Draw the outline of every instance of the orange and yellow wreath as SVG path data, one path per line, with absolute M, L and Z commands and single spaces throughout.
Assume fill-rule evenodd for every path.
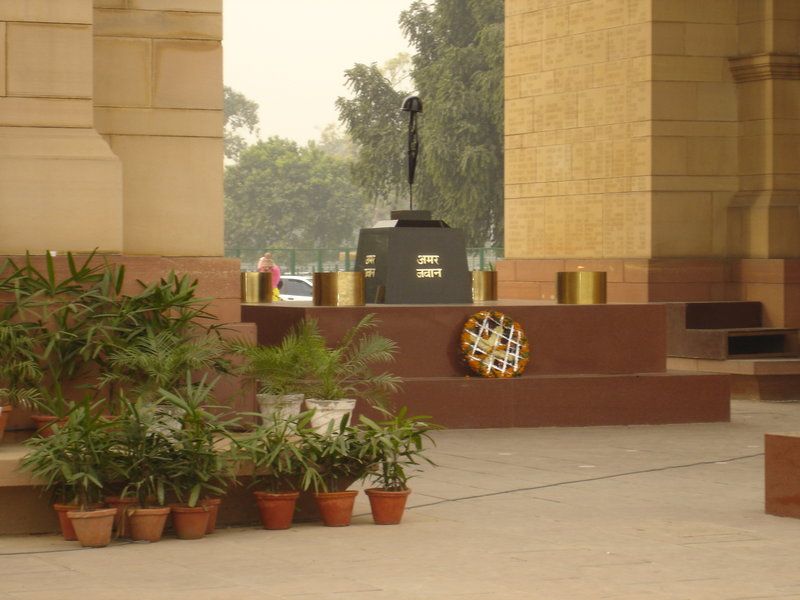
M 474 372 L 484 377 L 508 378 L 521 375 L 529 361 L 529 345 L 524 332 L 518 323 L 501 312 L 484 310 L 473 315 L 466 321 L 460 337 L 460 348 L 467 364 Z

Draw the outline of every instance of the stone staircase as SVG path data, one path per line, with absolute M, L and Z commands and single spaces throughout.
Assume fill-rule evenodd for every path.
M 731 398 L 773 401 L 800 401 L 800 339 L 798 329 L 766 327 L 762 325 L 762 308 L 760 302 L 688 302 L 667 304 L 667 369 L 700 372 L 731 374 Z

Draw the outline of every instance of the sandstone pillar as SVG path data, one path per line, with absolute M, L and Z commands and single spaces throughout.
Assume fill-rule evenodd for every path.
M 30 251 L 38 254 L 47 249 L 85 251 L 97 248 L 104 252 L 119 252 L 122 248 L 122 190 L 120 161 L 93 127 L 92 100 L 93 75 L 92 64 L 92 0 L 4 0 L 0 5 L 0 253 L 15 254 Z
M 500 265 L 500 297 L 553 299 L 556 271 L 582 268 L 607 271 L 610 301 L 754 299 L 765 303 L 769 324 L 800 324 L 800 215 L 799 211 L 800 163 L 798 117 L 800 110 L 800 4 L 793 0 L 713 0 L 698 2 L 675 0 L 508 0 L 506 4 L 506 258 Z
M 122 159 L 124 166 L 124 252 L 128 254 L 151 254 L 178 256 L 223 256 L 223 178 L 222 0 L 95 0 L 94 23 L 94 111 L 96 127 L 108 140 L 113 151 Z

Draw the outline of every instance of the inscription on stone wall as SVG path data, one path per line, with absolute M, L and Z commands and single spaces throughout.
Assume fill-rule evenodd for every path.
M 651 162 L 649 138 L 637 126 L 650 117 L 649 66 L 646 56 L 651 52 L 652 32 L 639 8 L 648 4 L 647 0 L 584 0 L 557 2 L 531 2 L 517 14 L 506 13 L 513 29 L 512 41 L 520 40 L 520 44 L 507 49 L 506 76 L 518 76 L 512 88 L 518 99 L 529 99 L 529 103 L 508 101 L 506 116 L 507 132 L 514 135 L 506 149 L 506 217 L 505 238 L 506 256 L 518 258 L 632 256 L 648 256 L 650 240 L 649 193 L 642 187 Z

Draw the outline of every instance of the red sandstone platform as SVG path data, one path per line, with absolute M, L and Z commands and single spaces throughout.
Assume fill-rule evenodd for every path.
M 305 318 L 316 318 L 325 337 L 335 340 L 367 313 L 375 313 L 380 320 L 379 331 L 399 344 L 398 358 L 389 370 L 404 378 L 403 391 L 394 398 L 395 405 L 407 405 L 412 413 L 431 415 L 435 422 L 453 428 L 615 425 L 729 421 L 729 387 L 727 375 L 666 372 L 666 308 L 661 304 L 566 305 L 538 302 L 500 302 L 480 305 L 369 305 L 365 307 L 316 307 L 306 303 L 281 303 L 270 305 L 242 305 L 242 321 L 257 323 L 259 344 L 276 344 L 293 324 Z M 518 321 L 526 332 L 531 348 L 531 361 L 524 376 L 509 380 L 485 379 L 472 375 L 459 356 L 458 341 L 463 324 L 470 315 L 487 306 L 502 311 Z

